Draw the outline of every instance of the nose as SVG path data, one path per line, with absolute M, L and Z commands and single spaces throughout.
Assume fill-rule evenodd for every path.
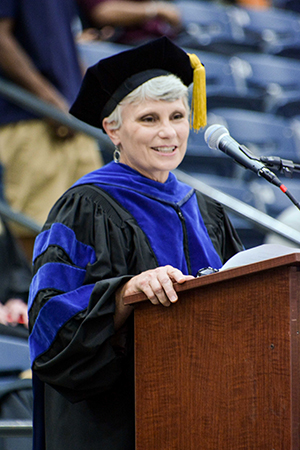
M 176 132 L 172 124 L 169 120 L 168 120 L 161 122 L 160 128 L 158 132 L 159 137 L 163 139 L 165 139 L 172 138 L 176 136 Z

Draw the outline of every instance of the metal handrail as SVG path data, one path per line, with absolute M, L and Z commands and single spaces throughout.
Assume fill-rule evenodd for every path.
M 286 239 L 295 244 L 300 244 L 300 232 L 291 227 L 243 202 L 212 187 L 200 181 L 180 170 L 176 169 L 174 172 L 179 180 L 190 185 L 209 197 L 221 203 L 224 207 L 227 210 L 255 225 L 256 228 L 266 232 L 272 232 Z M 299 212 L 299 220 L 300 218 L 300 210 Z
M 35 234 L 38 234 L 41 230 L 42 226 L 38 224 L 27 216 L 18 212 L 14 211 L 5 201 L 0 201 L 0 216 L 3 218 L 18 224 L 24 227 L 28 230 Z
M 0 94 L 9 100 L 26 109 L 31 112 L 43 117 L 48 117 L 53 119 L 62 124 L 79 132 L 83 132 L 100 141 L 106 138 L 100 129 L 91 126 L 77 119 L 70 114 L 63 112 L 50 104 L 45 102 L 29 92 L 12 82 L 0 77 Z
M 33 431 L 32 421 L 30 420 L 0 420 L 0 437 L 32 437 Z

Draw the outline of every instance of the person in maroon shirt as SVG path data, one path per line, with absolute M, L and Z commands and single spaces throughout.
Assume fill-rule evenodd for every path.
M 106 36 L 113 40 L 123 44 L 134 45 L 161 36 L 167 36 L 171 39 L 176 37 L 180 29 L 181 21 L 181 16 L 177 7 L 170 2 L 166 1 L 114 0 L 78 0 L 84 14 L 91 26 L 102 30 L 101 34 L 102 38 Z

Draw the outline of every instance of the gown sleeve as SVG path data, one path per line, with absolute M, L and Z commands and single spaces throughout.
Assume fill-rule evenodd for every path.
M 34 250 L 34 276 L 31 284 L 29 300 L 30 335 L 29 340 L 32 364 L 32 368 L 41 380 L 49 384 L 72 401 L 78 401 L 90 395 L 107 390 L 111 387 L 124 370 L 130 345 L 130 333 L 126 332 L 125 327 L 115 333 L 113 318 L 115 307 L 115 291 L 120 285 L 139 272 L 157 266 L 152 250 L 139 232 L 134 219 L 124 211 L 120 214 L 112 207 L 110 202 L 104 199 L 96 203 L 92 195 L 82 195 L 81 190 L 76 188 L 63 196 L 53 208 L 41 234 L 37 238 Z M 143 249 L 137 256 L 134 248 Z

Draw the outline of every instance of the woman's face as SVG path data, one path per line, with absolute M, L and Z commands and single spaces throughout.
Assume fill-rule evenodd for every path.
M 168 179 L 169 171 L 176 168 L 181 162 L 185 154 L 189 132 L 189 121 L 187 111 L 182 99 L 180 99 L 172 102 L 162 101 L 147 100 L 139 104 L 129 104 L 125 106 L 122 111 L 122 126 L 117 130 L 108 132 L 114 144 L 119 146 L 121 154 L 120 161 L 138 171 L 145 176 L 152 179 L 163 183 Z

